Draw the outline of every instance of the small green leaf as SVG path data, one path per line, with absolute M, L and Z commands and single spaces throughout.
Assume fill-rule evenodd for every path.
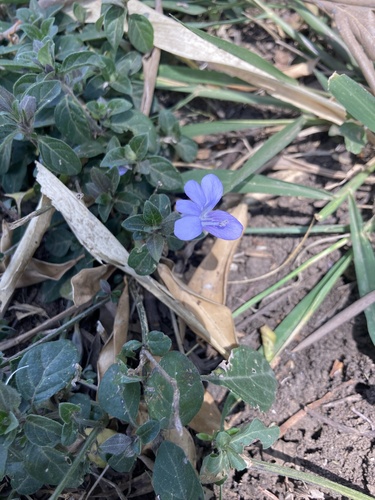
M 115 148 L 110 150 L 104 157 L 100 164 L 101 167 L 108 167 L 110 168 L 123 166 L 127 164 L 126 151 L 125 147 L 117 147 Z
M 162 356 L 166 355 L 169 350 L 171 349 L 172 343 L 169 337 L 160 331 L 153 330 L 149 332 L 147 337 L 148 341 L 148 347 L 153 355 L 158 356 Z
M 154 186 L 167 191 L 174 191 L 182 188 L 182 179 L 180 173 L 176 169 L 171 162 L 164 158 L 159 156 L 152 156 L 140 163 L 140 173 L 145 168 L 147 172 L 147 176 L 151 184 Z
M 159 211 L 163 218 L 165 218 L 169 216 L 171 212 L 171 210 L 170 201 L 168 196 L 164 194 L 153 194 L 150 198 L 149 200 Z
M 132 138 L 129 143 L 129 147 L 130 147 L 135 156 L 134 160 L 140 161 L 143 160 L 147 153 L 148 149 L 148 136 L 145 134 L 141 134 L 143 135 L 138 135 Z
M 52 447 L 52 448 L 61 442 L 62 425 L 59 423 L 46 417 L 38 415 L 28 415 L 25 422 L 24 431 L 27 438 L 32 444 L 42 447 Z
M 38 491 L 42 487 L 45 482 L 37 480 L 30 475 L 26 469 L 24 462 L 12 462 L 7 465 L 7 474 L 11 479 L 11 484 L 13 489 L 17 491 L 21 495 L 30 495 Z
M 13 132 L 15 133 L 10 134 L 2 140 L 2 142 L 0 145 L 0 175 L 6 174 L 9 170 L 12 152 L 12 147 L 14 138 L 17 132 Z
M 67 402 L 63 402 L 59 404 L 59 415 L 62 421 L 67 424 L 71 423 L 75 418 L 75 416 L 79 414 L 81 411 L 81 406 L 73 403 Z
M 21 395 L 14 388 L 9 385 L 5 384 L 4 382 L 0 381 L 0 410 L 7 411 L 16 411 L 20 405 L 21 401 Z
M 204 500 L 204 495 L 203 490 L 197 475 L 190 462 L 181 448 L 173 443 L 165 440 L 158 449 L 155 461 L 152 481 L 156 495 L 165 500 Z
M 84 111 L 80 104 L 69 95 L 65 95 L 56 107 L 54 115 L 56 127 L 67 140 L 73 144 L 78 144 L 83 143 L 91 139 L 91 133 L 88 121 Z
M 106 36 L 114 51 L 116 51 L 118 47 L 123 36 L 124 30 L 124 26 L 125 16 L 126 12 L 124 8 L 116 5 L 112 5 L 105 14 L 104 19 L 104 31 Z
M 47 400 L 70 383 L 76 372 L 76 365 L 79 361 L 78 352 L 73 343 L 67 340 L 59 340 L 34 347 L 21 358 L 16 375 L 16 381 L 18 389 L 22 396 L 28 401 L 34 404 L 38 404 Z
M 3 436 L 10 433 L 19 426 L 19 423 L 17 418 L 16 417 L 13 412 L 9 412 L 2 410 L 0 410 L 0 435 Z
M 210 454 L 204 458 L 200 472 L 200 478 L 202 483 L 218 483 L 224 481 L 228 475 L 230 471 L 230 464 L 226 453 L 220 453 L 216 454 Z
M 174 395 L 173 388 L 169 381 L 155 367 L 149 377 L 145 386 L 145 400 L 148 407 L 150 417 L 159 421 L 162 428 L 168 428 L 173 422 L 173 418 L 177 410 L 179 412 L 179 416 L 183 425 L 187 425 L 198 412 L 203 402 L 203 386 L 198 372 L 195 366 L 187 357 L 180 353 L 175 351 L 171 351 L 166 354 L 160 362 L 160 366 L 175 380 L 180 393 L 179 408 L 174 408 Z
M 134 423 L 138 410 L 140 399 L 140 385 L 138 381 L 128 384 L 121 383 L 122 369 L 119 364 L 113 364 L 105 373 L 98 389 L 98 400 L 102 409 L 112 416 L 129 423 Z
M 0 86 L 0 112 L 3 112 L 12 113 L 12 105 L 14 101 L 14 95 L 5 89 L 4 87 Z
M 156 206 L 152 204 L 149 200 L 147 200 L 144 205 L 144 209 L 143 216 L 144 220 L 148 225 L 153 226 L 159 226 L 162 221 L 162 216 L 160 212 Z
M 134 438 L 131 437 L 124 434 L 117 433 L 109 438 L 100 445 L 99 452 L 107 460 L 107 455 L 113 455 L 117 456 L 119 455 L 123 455 L 128 458 L 133 457 L 135 454 L 133 444 L 134 446 Z
M 193 140 L 185 136 L 181 136 L 180 140 L 173 146 L 178 156 L 184 161 L 190 163 L 194 161 L 196 157 L 198 151 L 198 147 L 197 143 Z
M 137 14 L 133 14 L 129 16 L 128 23 L 128 35 L 129 39 L 132 44 L 139 52 L 146 53 L 150 51 L 153 47 L 154 36 L 152 24 L 150 22 L 145 16 Z
M 38 136 L 38 144 L 43 162 L 49 169 L 58 174 L 77 175 L 81 170 L 82 166 L 80 160 L 74 151 L 63 141 L 47 136 Z
M 140 439 L 142 444 L 145 445 L 153 441 L 158 435 L 160 431 L 160 423 L 156 420 L 148 420 L 143 424 L 136 430 L 136 434 Z
M 74 16 L 77 20 L 79 23 L 84 24 L 85 21 L 87 16 L 87 10 L 81 6 L 78 2 L 75 2 L 73 5 L 73 12 Z
M 259 353 L 246 346 L 241 346 L 232 350 L 228 361 L 224 363 L 209 376 L 207 377 L 212 383 L 226 387 L 248 404 L 263 411 L 267 411 L 273 403 L 275 398 L 277 383 L 273 372 L 264 357 Z
M 358 155 L 362 150 L 366 144 L 366 134 L 363 126 L 358 125 L 352 122 L 347 122 L 340 126 L 339 131 L 344 137 L 346 147 L 348 151 L 354 154 Z
M 128 262 L 129 266 L 133 268 L 138 274 L 144 276 L 148 275 L 152 273 L 156 270 L 158 264 L 151 256 L 145 244 L 140 248 L 133 248 L 129 255 Z
M 164 243 L 165 241 L 163 236 L 159 234 L 153 233 L 148 237 L 146 241 L 146 245 L 147 249 L 151 256 L 154 261 L 159 262 L 160 258 L 161 258 L 164 247 Z
M 37 104 L 37 110 L 38 112 L 46 106 L 50 104 L 61 92 L 61 83 L 56 80 L 52 80 L 33 84 L 33 85 L 27 88 L 22 97 L 27 96 L 35 97 Z
M 133 231 L 138 231 L 143 232 L 147 226 L 142 215 L 136 215 L 129 217 L 124 221 L 121 223 L 122 227 L 128 231 L 135 232 Z
M 257 440 L 261 441 L 264 449 L 268 448 L 273 445 L 279 436 L 280 432 L 279 428 L 275 426 L 271 427 L 267 427 L 258 419 L 254 419 L 251 423 L 244 427 L 237 433 L 231 437 L 230 445 L 236 453 L 243 453 L 244 446 L 248 446 Z

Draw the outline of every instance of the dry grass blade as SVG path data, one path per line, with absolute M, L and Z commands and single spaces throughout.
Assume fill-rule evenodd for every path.
M 375 72 L 374 68 L 375 54 L 375 15 L 371 8 L 375 8 L 375 3 L 373 0 L 371 6 L 359 6 L 358 3 L 351 5 L 342 5 L 346 2 L 338 1 L 340 2 L 332 2 L 322 1 L 321 4 L 334 18 L 338 29 L 342 37 L 362 71 L 367 81 L 373 92 L 375 92 Z

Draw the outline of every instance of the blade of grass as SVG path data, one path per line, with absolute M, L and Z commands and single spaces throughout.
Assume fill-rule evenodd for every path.
M 364 171 L 359 173 L 349 181 L 334 195 L 334 199 L 325 206 L 315 217 L 318 221 L 322 221 L 337 210 L 342 204 L 346 200 L 350 193 L 354 193 L 365 181 L 375 170 L 375 160 L 373 159 L 366 164 Z
M 258 228 L 252 227 L 245 229 L 245 234 L 254 235 L 295 235 L 293 234 L 302 235 L 307 233 L 308 229 L 311 234 L 341 234 L 349 232 L 349 226 L 342 224 L 337 224 L 335 225 L 325 225 L 315 226 L 311 228 L 308 226 L 297 226 L 275 227 L 264 227 Z
M 370 242 L 367 235 L 363 229 L 363 223 L 361 215 L 357 207 L 353 196 L 349 196 L 350 227 L 351 231 L 355 270 L 357 279 L 357 283 L 360 297 L 364 296 L 375 289 L 375 256 Z M 372 341 L 375 345 L 375 304 L 373 304 L 365 309 L 365 313 L 368 330 Z
M 289 125 L 294 120 L 286 119 L 282 120 L 276 119 L 270 119 L 268 120 L 224 120 L 205 122 L 188 125 L 181 127 L 181 133 L 191 138 L 198 136 L 216 134 L 220 134 L 256 128 L 270 127 L 277 126 Z
M 262 292 L 253 297 L 244 304 L 231 313 L 234 319 L 239 316 L 268 296 L 279 288 L 284 285 L 289 281 L 295 278 L 309 267 L 317 262 L 331 253 L 347 244 L 350 238 L 343 238 L 332 245 L 316 255 L 315 255 L 306 261 L 279 281 Z
M 236 185 L 236 181 L 239 171 L 214 170 L 215 174 L 222 181 L 225 193 L 232 192 L 244 194 L 255 193 L 261 193 L 276 196 L 292 196 L 303 197 L 313 199 L 321 199 L 325 200 L 332 199 L 332 194 L 323 190 L 312 188 L 299 184 L 286 182 L 259 174 L 254 174 L 250 180 Z M 192 179 L 200 182 L 204 176 L 207 175 L 207 170 L 194 169 L 183 173 L 182 175 L 184 182 Z
M 329 79 L 328 86 L 330 91 L 334 96 L 345 108 L 351 115 L 365 125 L 373 132 L 375 132 L 375 97 L 363 87 L 346 75 L 339 75 L 335 72 Z
M 349 251 L 335 263 L 323 278 L 298 304 L 277 327 L 274 331 L 277 337 L 274 350 L 274 360 L 281 352 L 294 338 L 306 324 L 317 310 L 328 294 L 338 279 L 345 271 L 352 261 L 352 252 Z

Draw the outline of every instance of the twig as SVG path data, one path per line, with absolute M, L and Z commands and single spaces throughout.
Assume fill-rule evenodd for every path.
M 21 20 L 17 20 L 11 27 L 1 33 L 0 34 L 0 41 L 6 39 L 12 41 L 13 36 L 15 35 L 19 28 L 22 23 L 22 21 Z
M 307 338 L 301 342 L 298 346 L 294 348 L 292 352 L 298 352 L 320 340 L 328 333 L 337 328 L 365 310 L 366 308 L 375 303 L 375 291 L 372 291 L 359 299 L 331 319 L 321 327 L 314 332 Z

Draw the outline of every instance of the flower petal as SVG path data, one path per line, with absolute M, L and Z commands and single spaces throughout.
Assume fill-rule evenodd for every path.
M 176 237 L 183 241 L 190 240 L 194 239 L 202 233 L 202 225 L 200 219 L 196 216 L 192 216 L 188 215 L 183 217 L 175 222 L 174 229 L 174 233 Z
M 204 230 L 210 233 L 215 236 L 225 240 L 233 240 L 237 239 L 241 236 L 243 229 L 242 224 L 234 217 L 228 213 L 224 211 L 219 210 L 215 210 L 208 213 L 202 220 L 202 226 Z
M 184 190 L 186 194 L 192 201 L 198 205 L 201 210 L 203 210 L 204 206 L 205 206 L 206 198 L 202 188 L 199 183 L 194 180 L 190 180 L 184 185 Z
M 195 203 L 193 201 L 187 200 L 178 200 L 176 203 L 176 210 L 181 213 L 185 215 L 191 215 L 198 216 L 198 218 L 201 214 L 201 210 L 199 206 Z
M 205 210 L 212 210 L 217 204 L 220 200 L 223 195 L 223 184 L 217 176 L 213 174 L 209 174 L 202 178 L 201 185 L 203 191 L 205 196 L 206 201 L 204 206 Z

